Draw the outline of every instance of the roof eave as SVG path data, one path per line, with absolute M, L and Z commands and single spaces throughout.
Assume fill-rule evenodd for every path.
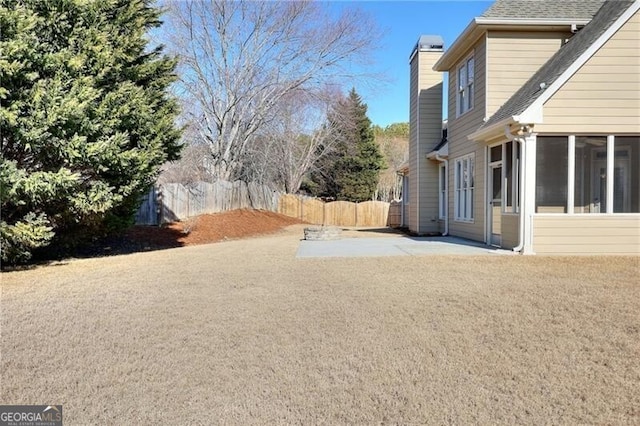
M 480 32 L 475 19 L 474 19 L 456 39 L 433 66 L 433 70 L 441 72 L 444 71 L 448 71 L 452 65 L 452 57 L 457 57 L 464 52 L 458 52 L 463 49 L 467 44 L 471 44 L 469 40 L 473 34 L 473 41 L 475 42 Z M 478 35 L 473 33 L 478 32 Z
M 467 136 L 469 140 L 480 141 L 485 141 L 501 135 L 504 132 L 505 126 L 518 125 L 523 125 L 532 126 L 543 123 L 543 113 L 542 108 L 535 106 L 528 107 L 522 114 L 507 117 L 486 127 L 481 128 Z
M 491 125 L 485 128 L 481 128 L 467 136 L 468 139 L 474 141 L 484 141 L 503 134 L 505 126 L 509 126 L 517 123 L 517 116 L 512 116 L 506 118 Z
M 447 141 L 440 149 L 434 150 L 428 153 L 427 152 L 426 158 L 432 160 L 436 160 L 440 161 L 444 159 L 447 159 L 449 155 L 448 143 Z
M 501 26 L 508 25 L 541 26 L 545 27 L 557 25 L 558 26 L 585 25 L 591 20 L 579 19 L 573 19 L 565 18 L 551 19 L 547 18 L 541 19 L 532 19 L 496 18 L 478 17 L 473 20 L 479 25 L 497 25 Z
M 462 54 L 471 47 L 473 46 L 480 36 L 489 30 L 505 30 L 522 28 L 531 29 L 537 28 L 547 30 L 555 30 L 559 27 L 566 27 L 586 25 L 589 21 L 582 19 L 507 19 L 476 17 L 470 23 L 451 45 L 434 65 L 433 70 L 441 72 L 447 71 L 455 65 Z

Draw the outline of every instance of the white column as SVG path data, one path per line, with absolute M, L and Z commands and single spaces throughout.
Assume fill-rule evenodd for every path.
M 568 169 L 567 202 L 567 214 L 574 214 L 574 198 L 575 190 L 574 192 L 575 182 L 575 135 L 568 135 Z
M 535 212 L 536 174 L 536 148 L 537 138 L 536 134 L 531 134 L 525 138 L 525 142 L 523 148 L 525 152 L 525 163 L 523 163 L 524 171 L 523 175 L 524 181 L 524 194 L 521 194 L 521 212 L 524 216 L 524 231 L 523 229 L 524 243 L 522 253 L 526 255 L 530 254 L 534 254 L 533 247 L 533 219 Z
M 608 214 L 613 213 L 614 197 L 614 163 L 615 159 L 614 136 L 610 134 L 607 138 L 607 147 L 606 186 L 606 213 Z

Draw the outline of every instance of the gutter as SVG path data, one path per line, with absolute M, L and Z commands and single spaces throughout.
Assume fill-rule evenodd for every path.
M 590 22 L 590 19 L 578 19 L 556 18 L 527 18 L 523 19 L 515 18 L 501 18 L 477 17 L 472 21 L 478 25 L 525 25 L 529 26 L 533 25 L 548 26 L 556 26 L 554 25 L 563 26 L 584 26 Z

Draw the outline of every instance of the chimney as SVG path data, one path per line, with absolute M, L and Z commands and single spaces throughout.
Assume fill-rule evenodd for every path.
M 435 234 L 439 231 L 438 216 L 438 164 L 426 159 L 426 155 L 442 140 L 442 116 L 443 82 L 441 73 L 433 70 L 434 65 L 442 55 L 444 50 L 444 43 L 442 37 L 435 35 L 423 35 L 419 39 L 410 56 L 410 108 L 409 173 L 408 180 L 409 192 L 408 225 L 410 230 L 418 234 Z

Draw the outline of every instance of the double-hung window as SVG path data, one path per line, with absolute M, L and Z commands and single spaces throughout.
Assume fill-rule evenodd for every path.
M 472 56 L 463 61 L 457 71 L 458 94 L 457 99 L 457 109 L 458 115 L 461 115 L 472 109 L 474 105 L 474 84 L 475 70 L 474 57 Z
M 474 220 L 474 155 L 471 154 L 455 160 L 455 197 L 454 202 L 455 220 L 471 222 Z

